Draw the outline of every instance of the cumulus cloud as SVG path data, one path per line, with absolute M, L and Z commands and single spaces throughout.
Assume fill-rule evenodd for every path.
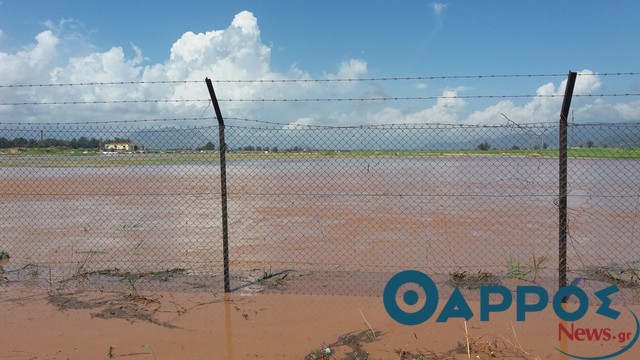
M 490 124 L 503 123 L 505 120 L 501 114 L 505 114 L 511 119 L 517 122 L 550 122 L 558 119 L 567 80 L 563 80 L 557 87 L 552 83 L 547 83 L 540 86 L 536 89 L 536 95 L 523 105 L 517 106 L 510 100 L 504 100 L 480 110 L 475 111 L 466 118 L 465 122 L 473 124 Z M 602 82 L 599 76 L 592 71 L 586 69 L 579 72 L 576 81 L 574 89 L 574 95 L 588 95 L 597 93 L 602 87 Z M 574 100 L 573 110 L 584 115 L 588 113 L 593 115 L 601 110 L 604 104 L 597 101 L 582 104 Z M 587 119 L 591 116 L 584 116 L 583 119 Z
M 610 106 L 622 119 L 627 120 L 633 120 L 637 121 L 640 120 L 640 100 L 626 103 L 621 103 Z
M 246 10 L 236 15 L 228 29 L 195 34 L 191 32 L 186 33 L 174 43 L 171 49 L 169 61 L 163 64 L 158 64 L 145 69 L 145 78 L 164 78 L 168 80 L 183 80 L 202 79 L 206 76 L 212 76 L 216 79 L 228 79 L 239 80 L 261 78 L 270 76 L 270 48 L 262 43 L 260 37 L 260 31 L 256 19 L 253 14 Z
M 71 58 L 67 66 L 63 68 L 58 67 L 52 70 L 51 75 L 51 80 L 56 83 L 105 82 L 129 81 L 138 77 L 142 70 L 140 66 L 140 61 L 141 52 L 134 59 L 127 59 L 122 48 L 115 47 L 103 53 L 93 53 L 88 56 L 79 58 Z
M 335 79 L 356 79 L 361 77 L 367 73 L 367 67 L 368 65 L 366 61 L 361 59 L 349 59 L 341 62 L 338 69 L 337 73 L 326 74 L 325 78 L 330 80 Z M 354 91 L 360 84 L 357 82 L 341 82 L 337 83 L 332 83 L 324 87 L 325 91 L 328 93 L 344 94 L 345 93 Z M 379 90 L 374 92 L 379 93 Z
M 340 63 L 339 69 L 337 75 L 329 74 L 326 78 L 333 79 L 337 78 L 348 79 L 354 79 L 359 77 L 367 73 L 367 62 L 361 59 L 349 59 Z
M 430 107 L 418 111 L 410 112 L 404 112 L 398 108 L 387 107 L 380 111 L 367 114 L 367 121 L 373 124 L 424 123 L 456 123 L 460 121 L 460 117 L 467 105 L 466 101 L 458 96 L 458 90 L 450 89 L 446 89 L 437 99 L 435 104 Z
M 270 62 L 271 48 L 262 43 L 257 18 L 250 12 L 244 11 L 237 14 L 227 29 L 198 33 L 187 32 L 172 45 L 169 61 L 162 64 L 156 64 L 145 67 L 142 77 L 144 81 L 179 80 L 203 80 L 207 77 L 217 80 L 288 79 L 308 76 L 302 71 L 293 65 L 288 74 L 280 74 L 271 70 Z M 279 83 L 219 83 L 215 85 L 218 98 L 249 99 L 290 95 Z M 173 87 L 171 93 L 164 95 L 173 99 L 199 99 L 203 97 L 203 87 L 186 84 Z M 258 104 L 248 103 L 233 102 L 225 104 L 225 111 L 230 116 L 250 117 Z M 189 108 L 202 106 L 197 103 L 191 103 L 181 107 Z
M 595 93 L 602 88 L 602 82 L 600 78 L 597 74 L 590 70 L 586 69 L 578 72 L 578 76 L 574 87 L 574 95 L 587 95 Z M 560 86 L 558 93 L 564 94 L 565 89 L 567 80 L 564 80 Z
M 41 76 L 43 71 L 52 62 L 55 57 L 59 40 L 51 31 L 47 30 L 36 35 L 36 43 L 25 47 L 21 50 L 14 54 L 0 52 L 0 77 L 4 83 L 12 84 L 23 81 L 30 81 L 33 77 Z

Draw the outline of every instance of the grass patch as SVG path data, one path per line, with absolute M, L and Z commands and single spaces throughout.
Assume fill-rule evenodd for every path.
M 7 167 L 24 166 L 53 167 L 104 167 L 150 165 L 167 165 L 189 163 L 219 163 L 219 152 L 175 151 L 167 152 L 153 151 L 142 154 L 125 154 L 121 153 L 105 154 L 94 150 L 56 149 L 21 149 L 11 151 L 0 151 L 0 166 Z M 558 149 L 494 149 L 492 150 L 431 150 L 409 151 L 380 150 L 375 151 L 312 150 L 295 152 L 289 151 L 273 152 L 266 154 L 260 151 L 229 151 L 226 156 L 228 162 L 238 161 L 293 159 L 358 158 L 430 157 L 451 156 L 488 156 L 545 157 L 558 158 Z M 640 159 L 640 148 L 572 148 L 567 151 L 570 158 L 593 158 Z
M 637 267 L 637 264 L 630 264 L 626 265 L 611 265 L 590 267 L 583 271 L 586 277 L 593 280 L 600 281 L 616 285 L 625 288 L 635 288 L 640 287 L 640 271 Z
M 2 250 L 4 251 L 0 251 L 0 275 L 4 275 L 5 271 L 2 265 L 4 265 L 10 258 L 9 254 L 6 251 Z
M 517 260 L 510 256 L 507 262 L 507 273 L 506 277 L 510 279 L 515 279 L 529 281 L 534 282 L 537 280 L 539 273 L 545 267 L 543 266 L 547 259 L 547 256 L 543 256 L 537 257 L 534 254 L 531 259 L 530 259 L 525 262 L 521 262 Z

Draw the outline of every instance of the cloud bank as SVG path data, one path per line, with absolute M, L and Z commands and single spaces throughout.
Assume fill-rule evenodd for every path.
M 184 102 L 151 102 L 120 104 L 109 104 L 112 100 L 139 101 L 162 99 L 182 100 L 209 99 L 203 80 L 207 77 L 217 80 L 300 80 L 313 78 L 308 72 L 294 64 L 284 74 L 271 69 L 271 47 L 262 42 L 258 20 L 251 12 L 243 11 L 236 15 L 227 28 L 198 33 L 186 32 L 173 43 L 166 62 L 150 64 L 144 57 L 144 48 L 130 44 L 134 56 L 128 58 L 123 47 L 114 47 L 105 51 L 95 51 L 82 55 L 63 51 L 72 37 L 65 36 L 63 23 L 54 31 L 47 29 L 36 36 L 34 42 L 13 53 L 0 51 L 0 74 L 3 103 L 56 102 L 72 101 L 103 102 L 107 104 L 30 106 L 0 105 L 0 122 L 73 122 L 201 116 L 208 106 L 206 101 Z M 540 84 L 530 90 L 538 96 L 517 101 L 502 99 L 478 107 L 474 101 L 458 97 L 478 90 L 467 87 L 441 88 L 424 81 L 412 84 L 389 82 L 326 81 L 322 82 L 226 82 L 215 83 L 218 98 L 251 100 L 268 99 L 341 98 L 381 98 L 403 94 L 410 96 L 435 96 L 435 101 L 408 102 L 380 101 L 354 102 L 222 102 L 224 116 L 309 125 L 320 124 L 349 125 L 406 123 L 452 123 L 489 124 L 504 123 L 502 112 L 518 123 L 557 121 L 562 98 L 549 96 L 563 94 L 566 81 Z M 632 120 L 640 118 L 640 101 L 610 103 L 600 98 L 584 98 L 574 101 L 574 114 L 584 121 Z M 370 78 L 368 60 L 351 58 L 335 62 L 322 76 L 325 80 Z M 595 94 L 603 90 L 603 80 L 590 69 L 580 71 L 574 94 L 584 95 Z M 6 85 L 120 82 L 141 82 L 148 82 L 140 85 L 67 86 L 51 87 L 10 87 Z M 435 3 L 432 8 L 438 16 L 446 9 L 447 4 Z M 184 80 L 202 81 L 202 83 L 180 83 Z M 8 35 L 0 29 L 0 39 Z M 150 84 L 161 81 L 178 83 Z M 406 74 L 387 74 L 401 76 Z

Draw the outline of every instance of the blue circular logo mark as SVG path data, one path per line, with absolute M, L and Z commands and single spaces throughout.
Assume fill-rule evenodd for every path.
M 426 321 L 435 313 L 438 303 L 438 291 L 436 286 L 432 279 L 427 275 L 421 272 L 414 270 L 407 270 L 396 274 L 388 281 L 384 289 L 383 296 L 383 302 L 386 310 L 391 317 L 396 321 L 404 325 L 417 325 Z M 422 288 L 427 296 L 427 300 L 421 309 L 414 312 L 406 312 L 399 307 L 397 301 L 397 294 L 399 290 L 404 284 L 416 284 Z M 413 290 L 408 290 L 402 296 L 402 301 L 409 306 L 415 305 L 419 299 L 418 293 Z M 430 301 L 433 297 L 436 301 Z
M 403 298 L 404 302 L 409 305 L 411 306 L 415 305 L 418 301 L 419 297 L 416 291 L 412 290 L 408 290 L 408 291 L 404 293 Z

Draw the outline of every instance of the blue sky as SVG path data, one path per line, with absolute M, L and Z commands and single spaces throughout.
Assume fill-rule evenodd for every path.
M 640 92 L 640 76 L 599 76 L 592 73 L 640 72 L 640 2 L 634 1 L 367 1 L 326 0 L 322 1 L 164 1 L 136 0 L 86 1 L 0 0 L 0 85 L 67 82 L 160 80 L 229 79 L 309 79 L 508 74 L 565 74 L 570 70 L 583 72 L 576 89 L 587 94 Z M 328 97 L 353 97 L 394 96 L 443 97 L 432 101 L 383 102 L 355 104 L 308 104 L 304 110 L 280 105 L 225 104 L 229 116 L 272 119 L 277 115 L 289 122 L 308 124 L 321 122 L 348 123 L 443 122 L 493 123 L 505 120 L 499 113 L 508 112 L 522 121 L 555 121 L 561 99 L 455 99 L 460 95 L 561 94 L 563 76 L 508 79 L 456 79 L 346 84 L 286 85 L 219 84 L 219 98 Z M 133 91 L 123 89 L 57 93 L 52 89 L 47 94 L 52 99 L 79 97 L 85 100 L 153 98 L 207 98 L 201 87 L 192 86 Z M 582 120 L 640 120 L 638 97 L 578 99 L 574 108 Z M 155 113 L 196 114 L 203 104 L 189 104 L 182 108 L 159 106 L 135 111 L 137 117 L 157 117 Z M 0 110 L 1 119 L 45 121 L 45 111 L 5 108 Z M 37 95 L 26 90 L 11 93 L 5 88 L 0 96 L 26 102 Z M 71 121 L 82 115 L 77 111 L 62 110 L 58 116 Z

